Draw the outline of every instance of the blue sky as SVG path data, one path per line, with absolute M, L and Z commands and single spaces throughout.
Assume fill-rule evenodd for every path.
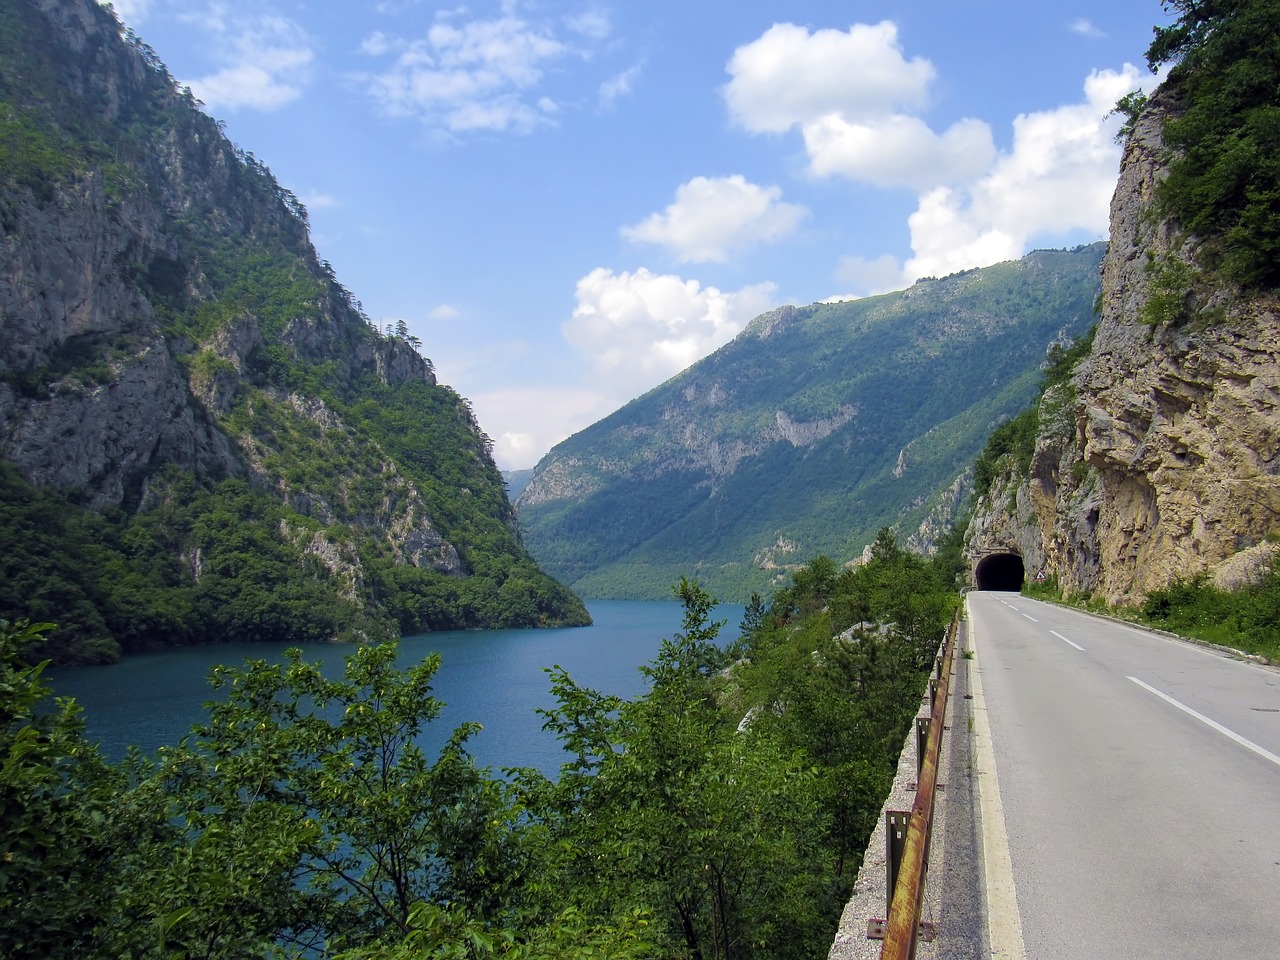
M 915 280 L 1017 257 L 1033 248 L 1070 246 L 1103 238 L 1120 155 L 1108 109 L 1128 90 L 1153 83 L 1141 59 L 1155 24 L 1168 22 L 1157 0 L 1087 0 L 1075 3 L 752 0 L 482 0 L 460 5 L 418 0 L 117 0 L 114 9 L 226 126 L 226 132 L 308 205 L 316 249 L 378 323 L 407 322 L 443 381 L 471 400 L 503 469 L 531 467 L 553 444 L 606 415 L 728 341 L 756 314 L 785 303 L 802 304 L 900 289 Z

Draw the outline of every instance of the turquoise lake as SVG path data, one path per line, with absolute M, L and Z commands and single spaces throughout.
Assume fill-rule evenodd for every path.
M 435 696 L 447 704 L 440 718 L 429 726 L 422 745 L 434 751 L 461 722 L 479 722 L 484 728 L 469 744 L 479 763 L 493 767 L 532 766 L 552 775 L 558 771 L 562 754 L 557 739 L 542 730 L 542 719 L 535 710 L 553 706 L 546 667 L 563 666 L 578 684 L 627 698 L 643 692 L 646 680 L 638 669 L 657 654 L 662 639 L 672 637 L 681 628 L 682 608 L 678 602 L 592 601 L 587 604 L 595 625 L 586 628 L 429 633 L 402 638 L 399 659 L 407 666 L 434 652 L 440 652 L 443 663 L 433 683 Z M 47 675 L 57 695 L 74 697 L 84 708 L 89 737 L 99 742 L 107 756 L 118 759 L 130 745 L 147 751 L 179 741 L 204 714 L 204 704 L 213 694 L 206 680 L 213 665 L 239 665 L 246 659 L 279 661 L 285 645 L 239 643 L 161 651 L 129 657 L 114 666 L 52 669 Z M 321 661 L 337 676 L 353 645 L 317 644 L 302 648 L 307 661 Z M 740 605 L 720 605 L 712 615 L 725 622 L 719 639 L 726 644 L 737 637 L 744 608 Z

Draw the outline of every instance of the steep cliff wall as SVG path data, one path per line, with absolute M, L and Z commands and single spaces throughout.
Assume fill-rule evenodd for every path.
M 1273 291 L 1245 291 L 1214 276 L 1197 257 L 1197 240 L 1151 212 L 1155 189 L 1166 168 L 1161 124 L 1177 105 L 1167 93 L 1140 117 L 1127 142 L 1112 207 L 1110 244 L 1102 269 L 1101 313 L 1092 350 L 1054 413 L 1043 417 L 1029 477 L 1006 478 L 982 504 L 968 534 L 973 555 L 1004 549 L 1020 552 L 1029 571 L 1044 566 L 1067 592 L 1090 592 L 1112 603 L 1131 602 L 1175 579 L 1214 569 L 1280 531 L 1280 300 Z

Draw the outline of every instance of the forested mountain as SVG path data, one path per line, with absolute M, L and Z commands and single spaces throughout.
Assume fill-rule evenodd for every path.
M 425 629 L 586 622 L 578 598 L 543 574 L 524 551 L 500 474 L 467 402 L 439 383 L 411 337 L 377 330 L 310 244 L 306 210 L 252 154 L 237 148 L 168 73 L 156 54 L 94 0 L 7 0 L 0 8 L 0 514 L 0 618 L 57 621 L 51 650 L 66 658 L 109 659 L 123 649 L 230 639 L 306 640 L 342 635 L 375 637 Z
M 939 279 L 923 279 L 905 291 L 849 302 L 782 308 L 757 318 L 735 340 L 676 377 L 554 448 L 536 467 L 535 477 L 515 502 L 530 550 L 545 568 L 589 597 L 661 597 L 680 573 L 696 576 L 718 596 L 738 600 L 781 583 L 787 571 L 823 553 L 842 562 L 861 555 L 882 527 L 892 526 L 915 547 L 926 548 L 945 529 L 966 488 L 966 471 L 996 423 L 1024 408 L 1035 393 L 1049 348 L 1083 335 L 1093 321 L 1103 243 L 1065 251 L 1037 251 L 1022 259 Z

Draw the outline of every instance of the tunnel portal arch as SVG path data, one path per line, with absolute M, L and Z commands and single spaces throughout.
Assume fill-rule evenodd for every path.
M 998 552 L 984 557 L 977 563 L 974 574 L 975 587 L 979 590 L 1004 591 L 1021 591 L 1025 578 L 1025 570 L 1022 557 L 1013 552 Z

